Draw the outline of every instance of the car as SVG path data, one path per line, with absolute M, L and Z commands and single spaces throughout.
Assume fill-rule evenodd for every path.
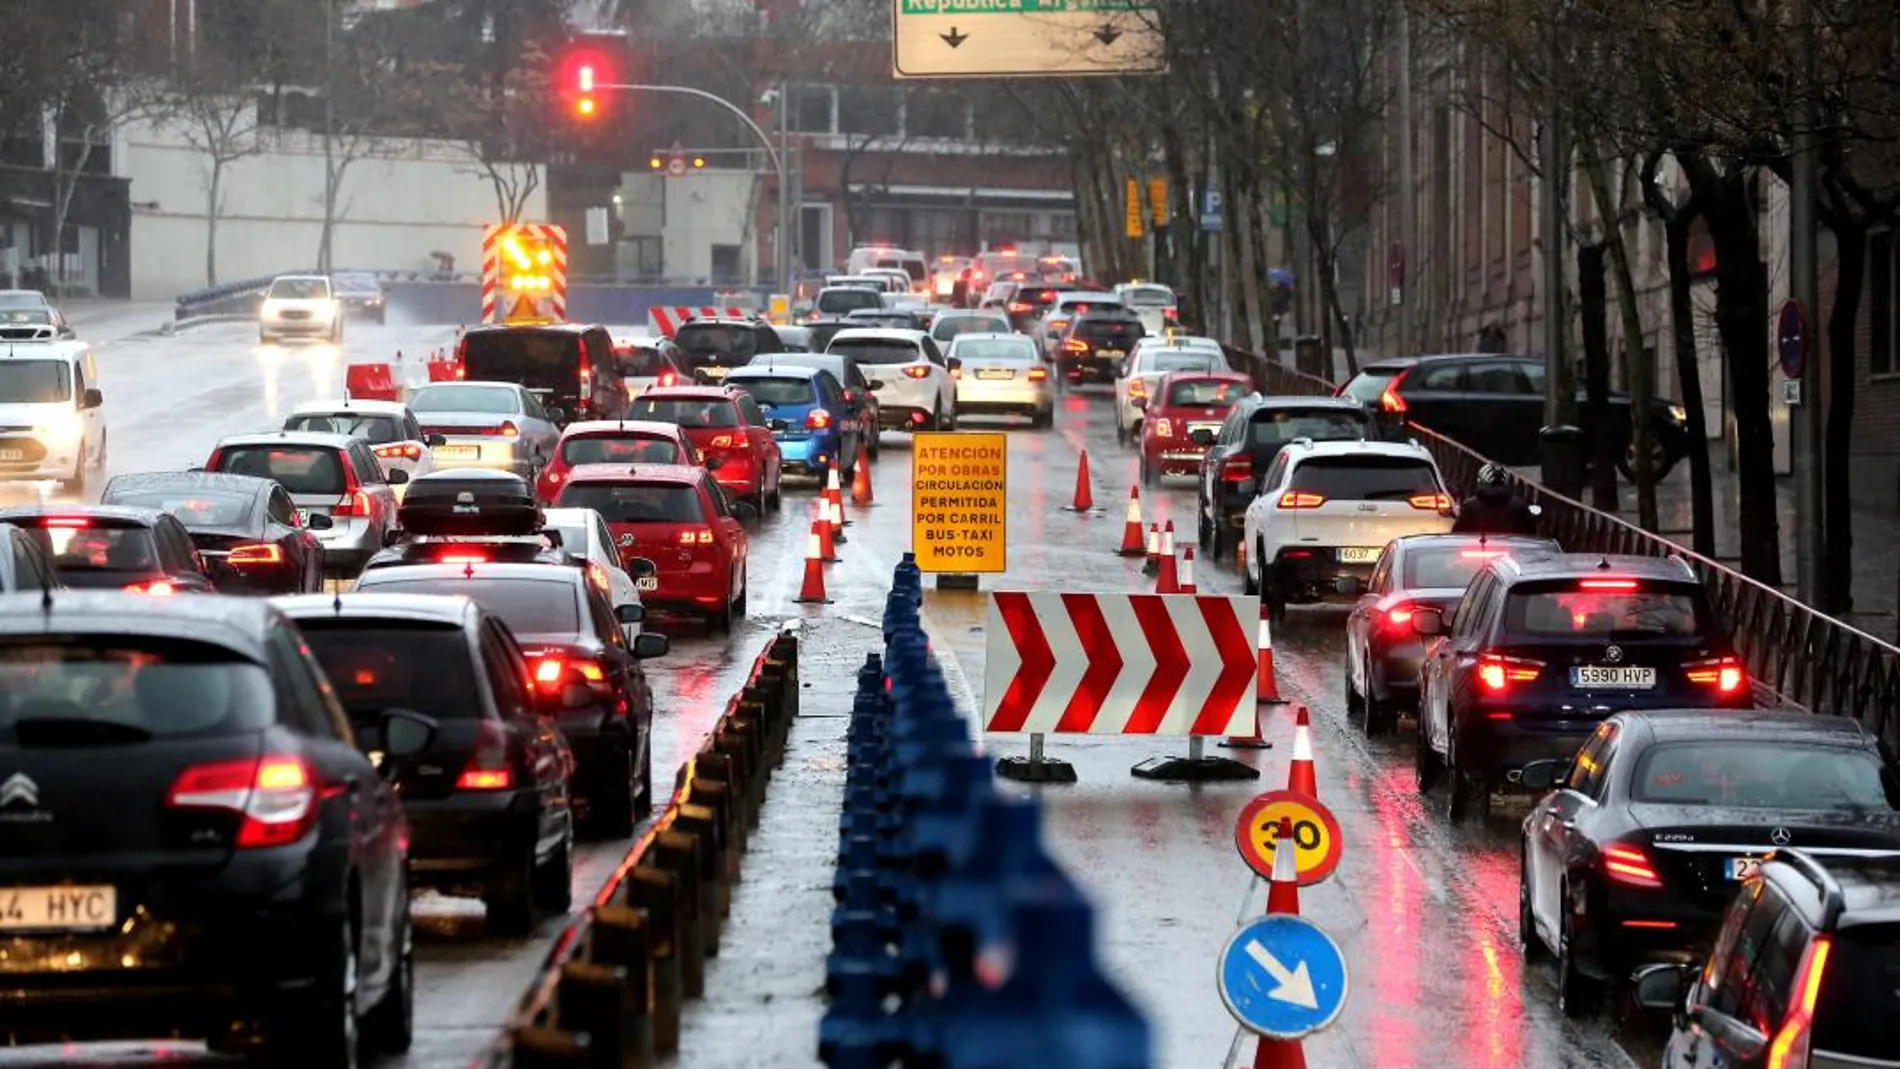
M 1125 307 L 1141 319 L 1145 332 L 1150 335 L 1160 335 L 1177 326 L 1179 321 L 1178 297 L 1170 287 L 1152 282 L 1132 282 L 1117 285 L 1114 291 L 1122 300 Z
M 1031 339 L 1008 331 L 987 334 L 967 333 L 957 335 L 950 343 L 946 361 L 956 361 L 955 380 L 957 414 L 1012 414 L 1028 417 L 1035 428 L 1047 428 L 1053 424 L 1054 384 Z
M 676 423 L 700 451 L 706 469 L 712 472 L 720 485 L 737 498 L 748 501 L 760 512 L 781 508 L 782 454 L 762 410 L 748 393 L 724 387 L 679 387 L 650 390 L 634 404 L 635 419 Z
M 968 286 L 968 275 L 974 259 L 947 253 L 938 257 L 930 266 L 931 294 L 936 300 L 959 306 L 965 302 Z
M 780 363 L 768 368 L 750 367 L 738 369 L 727 377 L 727 386 L 748 394 L 758 405 L 780 451 L 782 469 L 793 474 L 822 479 L 835 466 L 844 485 L 850 484 L 865 436 L 841 385 L 828 371 Z
M 1343 399 L 1251 394 L 1237 402 L 1227 415 L 1203 458 L 1197 492 L 1197 509 L 1200 547 L 1213 559 L 1224 559 L 1241 532 L 1247 507 L 1258 497 L 1257 482 L 1286 445 L 1299 437 L 1315 441 L 1359 441 L 1377 438 L 1377 431 L 1364 407 Z
M 316 530 L 300 521 L 295 504 L 284 487 L 269 479 L 201 471 L 130 474 L 114 477 L 101 492 L 100 504 L 158 509 L 173 515 L 184 527 L 218 593 L 287 594 L 322 591 L 325 575 L 325 552 Z
M 387 298 L 381 284 L 372 273 L 360 271 L 332 272 L 330 277 L 332 288 L 340 304 L 345 318 L 355 317 L 372 321 L 379 325 L 386 324 Z
M 1151 394 L 1135 398 L 1135 406 L 1142 412 L 1139 473 L 1142 485 L 1152 487 L 1169 475 L 1199 474 L 1206 453 L 1231 408 L 1252 390 L 1248 376 L 1235 372 L 1178 371 L 1166 373 L 1155 382 Z
M 1018 291 L 1025 283 L 1020 279 L 999 279 L 988 284 L 975 303 L 975 307 L 984 310 L 1001 310 L 1007 318 L 1011 313 L 1011 305 Z M 1026 313 L 1030 307 L 1024 302 L 1020 311 Z M 1012 320 L 1012 329 L 1016 329 L 1016 324 Z
M 1224 354 L 1197 349 L 1149 346 L 1142 346 L 1122 358 L 1115 358 L 1114 379 L 1116 423 L 1118 442 L 1125 445 L 1138 442 L 1144 413 L 1135 400 L 1148 398 L 1161 377 L 1171 372 L 1226 372 L 1231 370 Z
M 841 315 L 839 316 L 814 319 L 806 324 L 808 335 L 808 351 L 821 353 L 826 351 L 831 340 L 842 330 L 863 327 L 862 323 Z
M 571 804 L 573 755 L 557 724 L 553 707 L 535 688 L 519 644 L 502 619 L 466 596 L 352 593 L 340 595 L 287 597 L 274 600 L 316 657 L 364 746 L 381 749 L 376 727 L 388 710 L 398 709 L 429 718 L 437 728 L 432 744 L 393 775 L 410 827 L 410 875 L 412 888 L 483 900 L 489 935 L 521 939 L 531 934 L 538 915 L 563 914 L 570 907 L 574 857 L 574 822 Z
M 1453 522 L 1453 503 L 1431 453 L 1415 443 L 1353 442 L 1317 442 L 1299 439 L 1284 448 L 1260 480 L 1260 493 L 1244 512 L 1243 543 L 1248 549 L 1243 576 L 1244 592 L 1260 594 L 1273 619 L 1283 618 L 1287 605 L 1326 601 L 1338 597 L 1336 583 L 1343 576 L 1366 578 L 1388 541 L 1401 535 L 1449 532 Z
M 62 490 L 72 493 L 83 491 L 90 472 L 106 469 L 108 428 L 94 350 L 88 343 L 73 341 L 37 341 L 6 345 L 0 352 L 0 481 L 56 481 Z
M 749 541 L 740 521 L 756 516 L 749 503 L 730 504 L 720 485 L 702 468 L 671 465 L 587 465 L 575 469 L 559 497 L 559 508 L 590 508 L 604 518 L 624 566 L 634 575 L 652 575 L 654 583 L 642 592 L 644 606 L 703 614 L 716 629 L 727 633 L 748 610 Z
M 1490 559 L 1473 579 L 1449 624 L 1435 608 L 1416 608 L 1412 625 L 1427 641 L 1421 669 L 1416 779 L 1421 795 L 1443 780 L 1449 785 L 1447 813 L 1453 820 L 1489 808 L 1492 791 L 1512 781 L 1530 761 L 1571 755 L 1611 711 L 1679 707 L 1746 709 L 1754 704 L 1748 674 L 1695 572 L 1684 559 L 1602 554 L 1567 554 Z
M 772 324 L 773 332 L 779 340 L 778 350 L 785 352 L 810 352 L 812 331 L 803 325 Z
M 1057 293 L 1043 309 L 1037 322 L 1025 332 L 1038 340 L 1045 358 L 1054 361 L 1063 361 L 1062 344 L 1070 337 L 1071 327 L 1078 318 L 1096 315 L 1109 317 L 1100 325 L 1127 324 L 1120 329 L 1110 329 L 1101 334 L 1092 329 L 1078 340 L 1089 343 L 1086 353 L 1092 354 L 1099 343 L 1115 342 L 1120 344 L 1106 346 L 1124 355 L 1133 341 L 1143 335 L 1138 319 L 1129 314 L 1114 294 L 1087 290 L 1070 290 Z
M 408 484 L 406 472 L 385 473 L 366 441 L 346 434 L 279 431 L 226 437 L 215 444 L 203 470 L 263 478 L 277 482 L 289 493 L 303 525 L 315 532 L 324 549 L 326 573 L 348 578 L 385 544 L 389 531 L 396 526 L 397 487 Z M 314 519 L 322 515 L 330 521 L 329 527 L 319 526 Z
M 178 593 L 212 593 L 216 589 L 205 563 L 180 520 L 168 512 L 150 508 L 123 506 L 66 506 L 49 504 L 0 508 L 0 523 L 13 525 L 33 537 L 52 560 L 57 577 L 67 586 L 83 589 L 115 589 L 154 596 L 168 596 Z
M 629 643 L 621 625 L 644 618 L 638 607 L 624 606 L 616 612 L 582 570 L 533 564 L 468 563 L 386 568 L 367 572 L 355 583 L 355 592 L 393 594 L 461 594 L 469 597 L 506 623 L 518 642 L 539 699 L 554 709 L 558 727 L 574 753 L 573 790 L 593 831 L 612 839 L 630 836 L 638 820 L 649 814 L 655 802 L 652 778 L 651 696 L 642 661 L 666 654 L 669 640 L 657 633 L 645 632 Z
M 922 329 L 916 324 L 914 315 L 906 311 L 897 309 L 886 309 L 877 311 L 863 310 L 855 310 L 846 314 L 845 319 L 851 326 L 859 328 L 883 328 L 903 330 L 915 330 Z
M 1044 338 L 1043 321 L 1045 314 L 1061 295 L 1078 292 L 1078 287 L 1071 283 L 1050 282 L 1026 276 L 1004 307 L 1014 330 L 1028 334 L 1037 339 L 1039 346 L 1046 358 L 1050 353 Z
M 427 436 L 442 436 L 442 443 L 430 446 L 437 468 L 484 467 L 510 472 L 533 481 L 552 455 L 561 432 L 552 417 L 530 391 L 516 383 L 470 380 L 432 383 L 412 391 L 409 403 Z
M 1852 718 L 1815 716 L 1803 710 L 1742 711 L 1698 710 L 1621 711 L 1600 723 L 1574 757 L 1538 761 L 1524 768 L 1526 786 L 1545 792 L 1524 820 L 1520 831 L 1519 938 L 1527 959 L 1556 958 L 1560 1008 L 1571 1017 L 1589 1012 L 1603 993 L 1649 963 L 1697 963 L 1707 954 L 1733 890 L 1759 875 L 1763 856 L 1790 843 L 1823 864 L 1877 853 L 1900 859 L 1900 819 L 1892 786 L 1900 774 L 1878 737 Z
M 651 463 L 703 465 L 707 460 L 678 424 L 653 420 L 618 420 L 574 423 L 564 429 L 553 455 L 538 477 L 534 488 L 542 504 L 552 503 L 571 468 L 583 463 Z
M 403 471 L 411 481 L 432 472 L 435 467 L 432 447 L 447 443 L 442 436 L 425 434 L 412 410 L 402 402 L 345 398 L 301 403 L 284 422 L 284 430 L 343 434 L 364 439 L 387 473 Z M 398 486 L 398 498 L 404 488 Z
M 1486 561 L 1503 555 L 1528 556 L 1562 552 L 1555 540 L 1513 535 L 1420 534 L 1396 537 L 1385 547 L 1367 580 L 1347 575 L 1338 581 L 1339 592 L 1357 599 L 1346 619 L 1345 707 L 1348 716 L 1369 736 L 1392 731 L 1400 715 L 1416 715 L 1423 644 L 1411 622 L 1418 608 L 1429 607 L 1446 616 L 1454 611 L 1472 577 Z
M 525 481 L 512 474 L 485 469 L 447 469 L 415 482 L 398 511 L 398 528 L 391 531 L 383 549 L 366 561 L 363 570 L 427 563 L 543 563 L 580 568 L 585 563 L 566 552 L 559 535 L 548 534 L 545 516 Z
M 679 364 L 680 356 L 676 345 L 669 339 L 655 336 L 627 337 L 616 336 L 614 340 L 615 354 L 630 400 L 651 387 L 676 385 L 690 379 Z
M 680 326 L 672 339 L 678 348 L 680 366 L 690 377 L 686 384 L 717 385 L 735 368 L 746 366 L 759 353 L 784 351 L 781 341 L 769 324 L 754 320 L 723 317 L 695 319 Z
M 880 295 L 881 289 L 875 287 L 875 282 L 864 285 L 828 285 L 818 292 L 811 317 L 815 321 L 824 317 L 842 317 L 853 311 L 864 309 L 882 311 L 884 306 Z
M 931 272 L 921 252 L 882 245 L 864 245 L 853 248 L 846 258 L 845 271 L 859 275 L 889 275 L 900 292 L 912 291 L 927 292 Z
M 1456 440 L 1480 454 L 1506 464 L 1531 464 L 1539 462 L 1540 430 L 1544 426 L 1545 362 L 1541 357 L 1499 353 L 1493 354 L 1442 354 L 1371 361 L 1336 391 L 1371 408 L 1390 423 L 1414 422 Z M 1690 450 L 1684 406 L 1659 398 L 1652 401 L 1648 417 L 1654 476 L 1661 480 Z M 1635 478 L 1630 396 L 1611 390 L 1608 415 L 1619 469 L 1628 478 Z M 1577 386 L 1578 418 L 1587 438 L 1594 438 L 1583 385 Z
M 843 330 L 833 337 L 826 351 L 850 357 L 881 383 L 874 391 L 879 405 L 880 429 L 908 431 L 956 429 L 956 394 L 951 369 L 936 342 L 922 331 L 878 328 Z
M 13 524 L 0 521 L 0 593 L 27 591 L 40 592 L 65 588 L 66 584 L 58 574 L 57 567 L 46 541 Z
M 1007 315 L 990 310 L 972 309 L 967 310 L 940 310 L 932 315 L 927 329 L 940 346 L 949 346 L 960 334 L 1012 334 Z
M 59 309 L 39 290 L 26 290 L 0 289 L 0 341 L 37 341 L 72 340 L 77 334 Z
M 846 354 L 826 352 L 792 352 L 760 355 L 754 358 L 749 367 L 769 369 L 784 366 L 809 367 L 829 372 L 844 389 L 844 399 L 863 434 L 864 442 L 869 458 L 874 460 L 880 455 L 880 412 L 875 390 L 883 385 L 881 381 L 867 376 L 854 358 Z
M 282 275 L 273 279 L 262 298 L 258 312 L 259 343 L 270 343 L 287 336 L 317 337 L 333 344 L 341 342 L 343 334 L 343 309 L 332 288 L 330 277 L 323 275 Z
M 1164 332 L 1148 334 L 1137 340 L 1129 352 L 1128 359 L 1133 361 L 1143 351 L 1150 348 L 1195 349 L 1224 355 L 1225 349 L 1217 340 L 1207 336 L 1193 335 L 1173 329 Z
M 1635 978 L 1637 1005 L 1673 1014 L 1660 1063 L 1667 1069 L 1722 1065 L 1746 1069 L 1835 1069 L 1889 1069 L 1900 1064 L 1900 1049 L 1889 1017 L 1896 999 L 1892 979 L 1900 963 L 1900 931 L 1894 923 L 1900 902 L 1900 859 L 1889 855 L 1820 859 L 1792 846 L 1774 851 L 1732 897 L 1707 963 L 1651 965 Z
M 644 606 L 641 591 L 657 589 L 657 575 L 651 572 L 634 577 L 624 566 L 612 534 L 600 513 L 584 508 L 549 508 L 544 510 L 546 529 L 560 535 L 562 550 L 586 568 L 591 582 L 604 593 L 617 614 L 625 605 Z M 623 629 L 630 641 L 640 633 L 643 624 L 637 621 L 623 622 Z
M 630 398 L 611 337 L 604 326 L 570 323 L 532 325 L 483 324 L 466 330 L 457 343 L 456 360 L 468 381 L 512 382 L 532 394 L 547 420 L 558 425 L 573 421 L 621 418 Z
M 381 766 L 360 750 L 332 687 L 293 623 L 263 599 L 201 598 L 182 603 L 98 590 L 0 597 L 0 687 L 13 710 L 0 737 L 0 758 L 17 788 L 8 811 L 9 980 L 0 997 L 11 1043 L 66 1043 L 155 1038 L 201 1039 L 216 1053 L 249 1054 L 259 1065 L 316 1067 L 355 1064 L 357 1046 L 396 1054 L 410 1047 L 415 989 L 405 806 L 389 781 L 432 744 L 435 726 L 426 718 L 395 710 L 380 717 Z

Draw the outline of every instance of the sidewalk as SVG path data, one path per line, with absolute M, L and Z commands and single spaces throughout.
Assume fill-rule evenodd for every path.
M 58 301 L 58 306 L 83 340 L 97 344 L 108 343 L 135 335 L 154 332 L 174 318 L 175 305 L 170 301 L 137 301 L 103 298 L 71 298 Z

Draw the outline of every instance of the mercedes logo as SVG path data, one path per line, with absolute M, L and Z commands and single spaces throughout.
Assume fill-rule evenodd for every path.
M 39 804 L 38 786 L 34 781 L 23 773 L 15 773 L 0 784 L 0 807 L 12 806 L 17 803 L 36 808 Z
M 1604 654 L 1605 660 L 1611 663 L 1617 663 L 1621 662 L 1624 656 L 1624 650 L 1619 646 L 1612 644 L 1607 647 Z
M 1792 836 L 1788 828 L 1779 826 L 1772 830 L 1769 837 L 1772 843 L 1777 846 L 1786 846 L 1791 842 Z

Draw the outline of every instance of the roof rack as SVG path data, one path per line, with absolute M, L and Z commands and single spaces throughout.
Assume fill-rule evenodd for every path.
M 1822 865 L 1804 851 L 1784 847 L 1773 850 L 1764 861 L 1780 861 L 1795 869 L 1817 886 L 1821 894 L 1822 904 L 1822 917 L 1820 928 L 1825 933 L 1834 929 L 1845 909 L 1845 892 L 1836 878 Z

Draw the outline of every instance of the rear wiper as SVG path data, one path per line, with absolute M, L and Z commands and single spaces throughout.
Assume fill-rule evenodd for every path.
M 13 721 L 12 726 L 18 745 L 28 748 L 126 744 L 152 741 L 154 734 L 145 728 L 117 721 L 63 718 L 25 718 Z

